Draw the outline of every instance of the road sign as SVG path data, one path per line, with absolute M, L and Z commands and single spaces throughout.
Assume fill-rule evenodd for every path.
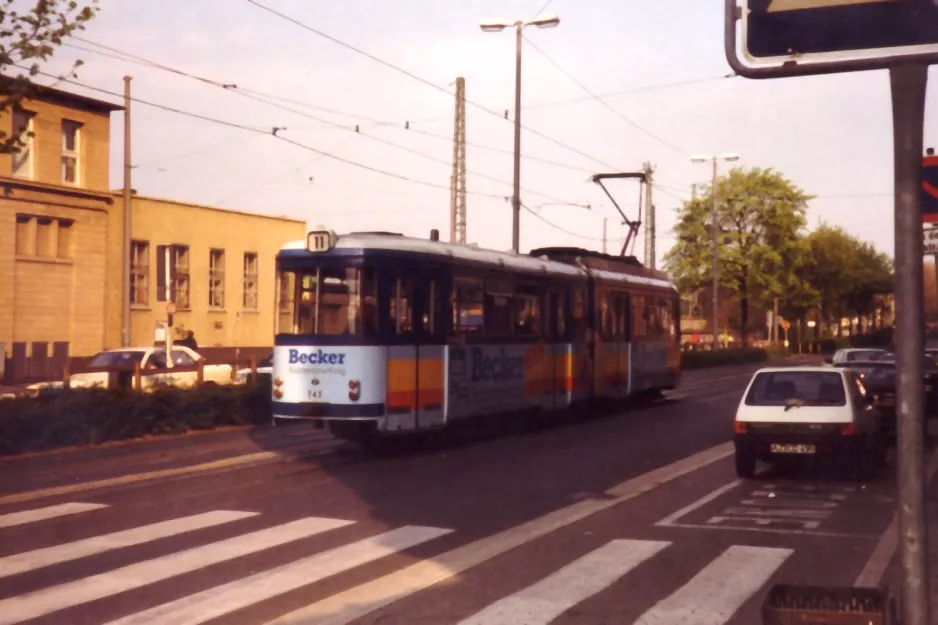
M 926 226 L 923 229 L 923 255 L 927 256 L 930 255 L 938 255 L 938 228 Z
M 900 62 L 938 63 L 938 0 L 741 0 L 738 14 L 735 0 L 727 0 L 727 31 L 726 54 L 731 66 L 741 75 L 755 78 L 760 77 L 881 69 Z M 736 19 L 742 22 L 742 54 L 754 67 L 746 67 L 736 56 Z
M 789 320 L 784 320 L 781 325 L 782 325 L 783 330 L 787 332 L 790 328 L 791 324 Z
M 927 156 L 923 158 L 922 181 L 922 206 L 923 222 L 930 223 L 938 223 L 938 156 Z

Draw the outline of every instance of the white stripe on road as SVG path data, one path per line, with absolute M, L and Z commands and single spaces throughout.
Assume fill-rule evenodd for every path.
M 454 530 L 429 527 L 406 526 L 266 571 L 226 584 L 219 586 L 114 621 L 108 625 L 170 624 L 177 625 L 196 625 L 316 582 L 331 576 L 404 550 L 449 533 Z
M 633 540 L 614 540 L 557 571 L 539 582 L 497 602 L 459 623 L 459 625 L 546 625 L 575 605 L 608 587 L 621 577 L 668 546 L 671 542 Z
M 175 519 L 50 547 L 44 548 L 0 558 L 0 578 L 5 577 L 48 566 L 78 559 L 120 548 L 137 545 L 188 532 L 211 527 L 257 515 L 256 512 L 222 511 L 213 511 L 207 513 Z
M 310 517 L 210 544 L 116 569 L 112 571 L 0 601 L 0 625 L 12 624 L 144 586 L 176 576 L 311 536 L 354 523 L 344 520 Z
M 56 505 L 43 508 L 0 515 L 0 528 L 11 527 L 54 518 L 103 508 L 109 507 L 105 504 L 83 503 L 66 503 L 64 504 Z
M 792 553 L 792 549 L 754 547 L 733 545 L 682 587 L 647 611 L 633 625 L 723 625 L 731 618 L 747 599 L 760 589 Z
M 470 568 L 508 551 L 650 491 L 664 484 L 733 454 L 733 443 L 721 444 L 621 483 L 606 491 L 607 498 L 582 501 L 554 511 L 537 518 L 423 561 L 298 609 L 275 620 L 268 625 L 345 625 L 414 593 L 451 578 Z

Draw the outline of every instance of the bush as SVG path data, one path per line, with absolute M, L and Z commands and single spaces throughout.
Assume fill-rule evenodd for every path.
M 229 386 L 205 385 L 194 389 L 160 388 L 151 393 L 96 389 L 48 390 L 33 398 L 25 397 L 0 401 L 0 456 L 72 446 L 85 446 L 152 435 L 176 434 L 225 426 L 270 422 L 271 414 L 269 382 L 257 385 Z
M 775 356 L 771 356 L 768 350 L 760 348 L 731 348 L 712 351 L 690 351 L 682 353 L 682 369 L 698 369 L 729 365 L 763 362 Z M 789 355 L 788 351 L 784 350 L 785 356 Z

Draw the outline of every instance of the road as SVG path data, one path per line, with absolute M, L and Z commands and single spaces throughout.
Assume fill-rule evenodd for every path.
M 894 460 L 875 481 L 861 483 L 810 474 L 777 474 L 770 468 L 754 481 L 736 480 L 730 443 L 733 411 L 754 365 L 689 373 L 681 390 L 661 403 L 601 419 L 458 445 L 441 445 L 404 454 L 368 456 L 353 452 L 306 426 L 226 432 L 8 459 L 0 462 L 0 624 L 104 623 L 371 624 L 652 624 L 738 625 L 761 622 L 760 605 L 774 582 L 851 586 L 860 578 L 876 583 L 889 558 L 880 544 L 895 509 Z

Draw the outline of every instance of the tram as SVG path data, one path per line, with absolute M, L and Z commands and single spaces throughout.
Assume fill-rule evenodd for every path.
M 647 269 L 632 257 L 620 258 L 576 248 L 542 248 L 525 255 L 481 249 L 476 246 L 441 242 L 435 229 L 428 240 L 384 232 L 337 233 L 321 228 L 309 232 L 306 240 L 285 244 L 277 255 L 277 311 L 271 392 L 274 419 L 316 419 L 338 437 L 354 441 L 445 428 L 461 420 L 527 412 L 544 416 L 588 410 L 598 402 L 615 402 L 676 388 L 680 381 L 679 296 L 664 272 Z

